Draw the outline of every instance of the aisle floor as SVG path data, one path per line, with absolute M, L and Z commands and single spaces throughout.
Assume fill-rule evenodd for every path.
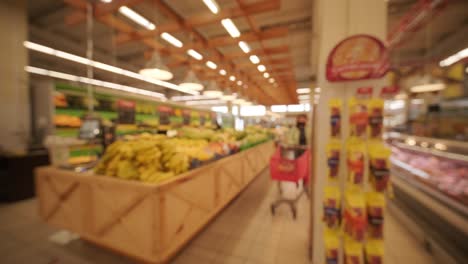
M 297 219 L 293 220 L 289 208 L 285 206 L 278 208 L 276 215 L 272 216 L 270 212 L 270 203 L 277 198 L 278 192 L 276 184 L 271 183 L 266 170 L 209 225 L 184 248 L 172 262 L 178 264 L 202 264 L 221 263 L 226 264 L 273 263 L 277 264 L 290 263 L 297 264 L 308 263 L 308 220 L 309 204 L 307 199 L 304 195 L 299 202 Z M 24 263 L 45 264 L 110 263 L 115 264 L 134 263 L 133 261 L 78 239 L 72 241 L 64 245 L 51 242 L 50 237 L 60 231 L 44 224 L 37 216 L 37 201 L 32 199 L 12 204 L 0 205 L 0 264 L 20 264 Z M 389 218 L 387 222 L 387 228 L 391 233 L 388 237 L 388 242 L 392 244 L 387 253 L 387 264 L 400 263 L 425 264 L 432 263 L 430 258 L 424 254 L 423 249 L 405 229 L 397 223 L 395 219 Z M 291 196 L 298 189 L 293 185 L 288 185 L 284 187 Z

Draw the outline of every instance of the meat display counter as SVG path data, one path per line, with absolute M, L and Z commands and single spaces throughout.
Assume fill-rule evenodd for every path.
M 468 256 L 468 142 L 446 140 L 406 135 L 398 133 L 389 133 L 386 139 L 392 149 L 392 180 L 395 196 L 389 208 L 401 217 L 416 236 L 424 245 L 429 253 L 433 255 L 437 263 L 466 263 Z

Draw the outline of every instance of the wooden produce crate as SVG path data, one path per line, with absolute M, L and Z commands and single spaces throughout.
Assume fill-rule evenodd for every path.
M 36 172 L 37 192 L 40 216 L 49 224 L 76 232 L 84 239 L 146 263 L 166 263 L 257 176 L 268 164 L 274 149 L 273 142 L 268 142 L 201 167 L 159 184 L 152 184 L 134 181 L 127 181 L 109 177 L 81 174 L 52 167 L 41 167 Z

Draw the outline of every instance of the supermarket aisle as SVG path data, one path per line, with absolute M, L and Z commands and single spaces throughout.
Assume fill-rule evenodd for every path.
M 292 263 L 296 264 L 309 263 L 307 258 L 308 201 L 304 196 L 300 201 L 298 209 L 298 219 L 294 221 L 287 207 L 282 207 L 277 210 L 276 216 L 271 217 L 269 207 L 271 201 L 275 199 L 277 192 L 276 185 L 270 182 L 268 172 L 266 171 L 256 180 L 174 259 L 173 264 L 240 263 L 244 264 L 263 263 Z M 0 263 L 74 264 L 81 263 L 89 264 L 106 263 L 119 264 L 134 263 L 133 261 L 78 239 L 65 245 L 61 245 L 51 242 L 49 237 L 58 232 L 40 221 L 37 215 L 36 200 L 28 200 L 16 204 L 0 206 Z M 424 253 L 422 248 L 401 225 L 389 216 L 387 223 L 388 233 L 387 242 L 387 264 L 400 263 L 424 264 L 433 263 Z M 290 186 L 289 190 L 295 190 L 295 186 Z

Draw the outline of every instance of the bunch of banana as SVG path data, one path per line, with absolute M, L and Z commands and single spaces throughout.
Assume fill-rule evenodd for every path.
M 144 182 L 153 183 L 161 182 L 162 181 L 170 178 L 174 176 L 174 173 L 172 172 L 166 172 L 158 171 L 154 169 L 147 169 L 141 173 L 139 179 Z

